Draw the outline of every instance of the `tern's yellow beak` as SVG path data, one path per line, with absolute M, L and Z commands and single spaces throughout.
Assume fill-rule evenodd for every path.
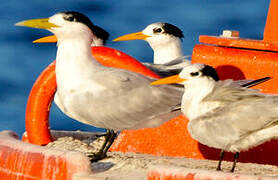
M 114 41 L 120 41 L 135 40 L 144 40 L 149 37 L 152 37 L 147 35 L 146 35 L 141 32 L 135 32 L 137 33 L 133 33 L 121 36 L 113 40 Z
M 22 26 L 35 28 L 44 29 L 50 29 L 54 27 L 60 27 L 52 23 L 48 22 L 49 19 L 47 18 L 43 18 L 45 19 L 35 19 L 23 21 L 19 22 L 14 25 L 18 26 Z
M 50 35 L 52 36 L 47 36 L 33 41 L 33 43 L 52 43 L 57 42 L 57 37 L 54 35 Z
M 180 75 L 176 75 L 172 76 L 160 79 L 152 82 L 151 85 L 155 85 L 170 84 L 180 83 L 187 80 L 185 79 L 183 79 L 178 76 Z

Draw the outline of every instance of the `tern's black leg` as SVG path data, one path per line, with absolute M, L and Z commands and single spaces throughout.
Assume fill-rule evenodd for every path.
M 105 156 L 103 157 L 106 157 L 106 155 L 109 149 L 113 143 L 117 135 L 117 133 L 116 133 L 112 130 L 110 130 L 111 135 L 110 138 L 109 138 L 105 148 L 103 149 L 103 153 Z
M 220 155 L 220 156 L 217 168 L 216 170 L 219 171 L 221 171 L 221 165 L 224 155 L 224 150 L 221 150 Z
M 107 133 L 105 135 L 105 140 L 102 146 L 98 152 L 92 155 L 89 155 L 89 158 L 90 156 L 92 162 L 98 161 L 99 160 L 105 157 L 106 157 L 106 153 L 104 157 L 104 153 L 103 153 L 108 143 L 111 138 L 111 130 L 108 130 L 107 128 Z
M 239 152 L 236 152 L 234 156 L 233 166 L 232 167 L 231 172 L 234 172 L 238 158 L 239 158 Z
M 111 130 L 106 129 L 108 130 L 106 130 L 105 140 L 101 148 L 100 147 L 100 151 L 103 151 L 104 150 L 106 146 L 109 141 L 109 138 L 110 140 L 112 133 L 111 135 Z

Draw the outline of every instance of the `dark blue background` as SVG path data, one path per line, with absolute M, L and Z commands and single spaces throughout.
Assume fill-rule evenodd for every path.
M 13 26 L 16 22 L 27 19 L 48 17 L 58 12 L 68 10 L 72 10 L 81 12 L 89 16 L 93 22 L 107 30 L 111 35 L 108 46 L 119 49 L 133 56 L 142 61 L 152 61 L 152 50 L 148 47 L 147 43 L 142 41 L 117 42 L 111 42 L 112 39 L 124 34 L 140 31 L 147 25 L 154 22 L 168 22 L 176 25 L 184 31 L 183 51 L 187 54 L 191 54 L 193 47 L 198 42 L 198 35 L 219 35 L 224 29 L 236 30 L 240 31 L 240 36 L 244 38 L 262 39 L 269 1 L 259 0 L 229 0 L 225 1 L 221 0 L 146 0 L 135 1 L 121 0 L 70 0 L 65 1 L 57 0 L 53 1 L 31 0 L 26 1 L 18 0 L 1 1 L 0 12 L 0 102 L 0 130 L 8 129 L 20 134 L 24 131 L 25 111 L 25 106 L 29 92 L 36 78 L 45 67 L 56 58 L 56 48 L 55 44 L 32 44 L 31 42 L 40 37 L 50 34 L 48 31 Z M 94 128 L 80 123 L 68 118 L 53 105 L 51 112 L 51 129 L 70 130 L 97 130 Z

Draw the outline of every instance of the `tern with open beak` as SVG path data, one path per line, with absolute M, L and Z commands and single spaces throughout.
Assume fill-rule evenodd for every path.
M 175 26 L 171 24 L 167 23 L 157 22 L 158 23 L 153 23 L 149 25 L 143 30 L 139 32 L 129 34 L 121 36 L 113 40 L 114 41 L 140 40 L 143 40 L 147 42 L 153 50 L 153 63 L 143 63 L 148 67 L 162 77 L 171 76 L 169 75 L 178 74 L 182 69 L 182 68 L 190 64 L 190 60 L 189 62 L 183 54 L 181 45 L 182 39 L 184 36 L 182 30 Z
M 188 130 L 192 137 L 201 143 L 213 148 L 222 149 L 217 170 L 221 170 L 221 162 L 226 151 L 235 153 L 233 165 L 231 169 L 233 173 L 240 152 L 259 145 L 269 140 L 278 138 L 278 96 L 261 93 L 257 90 L 240 86 L 232 80 L 219 81 L 215 75 L 216 73 L 212 67 L 202 64 L 193 64 L 184 68 L 179 75 L 173 76 L 155 81 L 151 85 L 157 85 L 175 83 L 180 83 L 184 85 L 185 89 L 181 104 L 182 112 L 189 120 L 188 126 Z
M 91 45 L 92 46 L 105 46 L 106 43 L 109 37 L 110 36 L 108 32 L 102 28 L 98 26 L 93 24 L 95 32 L 94 30 L 94 32 L 93 41 Z M 33 43 L 52 43 L 57 42 L 57 37 L 54 35 L 50 35 L 52 36 L 47 36 L 33 41 Z
M 94 161 L 106 157 L 106 153 L 116 137 L 115 131 L 120 131 L 126 129 L 135 129 L 153 127 L 159 126 L 164 122 L 178 115 L 179 111 L 172 112 L 173 107 L 180 103 L 183 92 L 183 87 L 179 87 L 167 85 L 159 86 L 149 86 L 153 79 L 130 71 L 102 66 L 91 56 L 91 45 L 94 39 L 95 27 L 88 17 L 78 12 L 62 12 L 45 19 L 38 19 L 23 21 L 16 24 L 16 25 L 36 28 L 40 28 L 48 30 L 55 34 L 58 40 L 57 47 L 58 45 L 56 60 L 56 70 L 57 90 L 54 101 L 63 112 L 70 117 L 76 120 L 96 127 L 108 129 L 109 133 L 107 134 L 105 142 L 99 152 L 91 157 Z

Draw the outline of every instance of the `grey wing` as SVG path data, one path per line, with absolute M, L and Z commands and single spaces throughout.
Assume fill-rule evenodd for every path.
M 191 64 L 190 62 L 191 60 L 190 61 L 191 56 L 190 55 L 186 55 L 186 56 L 179 57 L 175 59 L 173 59 L 173 60 L 169 62 L 164 64 L 165 65 L 169 67 L 167 68 L 176 67 L 178 66 L 182 68 Z
M 187 59 L 185 59 L 189 57 L 188 56 L 185 56 L 175 59 L 168 63 L 164 64 L 160 64 L 144 63 L 143 64 L 160 76 L 163 77 L 167 77 L 173 75 L 179 74 L 182 69 L 186 66 L 190 65 L 190 61 Z
M 251 133 L 272 125 L 278 122 L 278 96 L 268 95 L 262 94 L 257 92 L 257 91 L 240 87 L 228 86 L 224 81 L 223 89 L 219 88 L 212 93 L 210 98 L 206 98 L 205 102 L 206 101 L 214 101 L 219 102 L 220 106 L 212 111 L 206 114 L 195 119 L 193 123 L 189 126 L 194 127 L 195 133 L 201 127 L 206 129 L 207 135 L 206 137 L 202 136 L 201 141 L 211 142 L 209 143 L 216 148 L 216 144 L 220 144 L 224 145 L 238 140 L 242 137 L 246 136 Z M 214 136 L 214 139 L 203 139 L 210 136 Z M 218 93 L 218 97 L 212 94 Z M 194 123 L 199 125 L 193 125 Z
M 105 80 L 101 79 L 97 80 L 100 85 L 107 88 L 100 94 L 100 98 L 96 97 L 93 99 L 94 103 L 92 109 L 94 109 L 94 114 L 99 120 L 102 127 L 107 128 L 109 127 L 116 130 L 129 129 L 136 129 L 146 127 L 155 127 L 168 120 L 172 117 L 171 112 L 174 107 L 181 102 L 181 98 L 183 94 L 183 88 L 168 85 L 156 86 L 151 86 L 150 83 L 154 80 L 138 74 L 126 71 L 115 71 L 111 70 L 110 72 L 103 72 L 103 74 L 98 77 L 105 77 Z
M 258 135 L 252 134 L 258 132 L 263 129 L 272 127 L 277 126 L 278 120 L 278 96 L 268 97 L 257 96 L 259 97 L 252 96 L 254 97 L 247 98 L 237 102 L 230 103 L 216 109 L 212 112 L 208 113 L 193 120 L 188 124 L 188 129 L 192 136 L 200 142 L 209 146 L 222 149 L 228 148 L 232 145 L 238 144 L 242 149 L 248 149 L 248 143 L 252 146 L 264 142 L 269 135 L 272 136 L 268 132 L 267 136 L 262 135 L 264 134 Z M 237 144 L 247 137 L 247 143 Z M 278 136 L 278 132 L 271 132 L 273 135 Z M 231 151 L 238 151 L 238 149 L 225 149 Z

